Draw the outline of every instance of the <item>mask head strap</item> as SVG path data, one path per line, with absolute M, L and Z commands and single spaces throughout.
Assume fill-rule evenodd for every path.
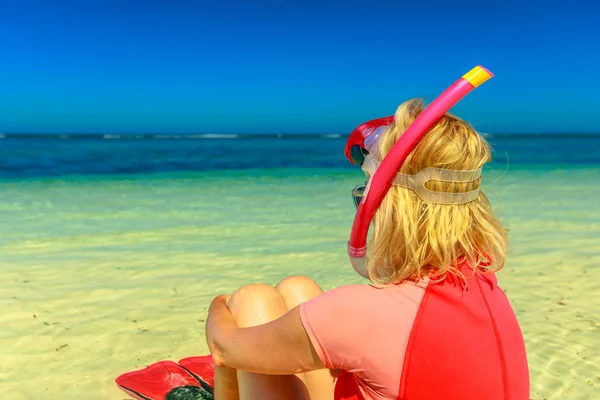
M 466 192 L 458 193 L 434 191 L 427 189 L 425 185 L 427 181 L 439 181 L 455 183 L 465 183 L 478 180 L 481 176 L 482 169 L 468 170 L 453 170 L 438 168 L 427 168 L 414 175 L 397 173 L 393 181 L 393 184 L 413 190 L 422 200 L 428 203 L 444 204 L 448 205 L 453 204 L 463 204 L 471 202 L 477 199 L 479 195 L 479 188 Z M 367 155 L 362 166 L 363 170 L 372 177 L 379 166 L 379 162 L 371 155 Z

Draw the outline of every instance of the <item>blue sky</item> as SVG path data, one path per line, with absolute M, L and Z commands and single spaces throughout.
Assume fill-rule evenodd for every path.
M 161 132 L 346 133 L 365 120 L 392 114 L 399 103 L 414 96 L 430 100 L 478 63 L 494 72 L 496 76 L 467 97 L 452 110 L 484 132 L 503 133 L 600 132 L 600 79 L 597 75 L 600 56 L 599 6 L 581 6 L 573 2 L 559 2 L 411 1 L 213 1 L 34 1 L 4 1 L 0 6 L 0 132 Z

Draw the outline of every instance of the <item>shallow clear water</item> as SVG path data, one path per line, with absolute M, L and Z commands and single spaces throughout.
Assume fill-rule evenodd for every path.
M 273 139 L 170 141 L 118 141 L 0 140 L 0 269 L 2 284 L 0 303 L 0 391 L 5 399 L 83 398 L 89 399 L 126 398 L 114 385 L 116 375 L 156 361 L 206 353 L 203 324 L 208 303 L 216 294 L 231 292 L 244 283 L 260 281 L 273 284 L 289 274 L 307 274 L 328 289 L 340 284 L 361 282 L 348 265 L 345 246 L 354 214 L 349 190 L 363 179 L 360 171 L 347 165 L 339 151 L 344 139 Z M 578 148 L 566 139 L 550 139 L 544 143 L 522 143 L 520 147 L 508 140 L 497 146 L 498 161 L 484 171 L 485 185 L 510 231 L 511 252 L 499 279 L 515 308 L 527 343 L 534 399 L 592 399 L 600 388 L 600 251 L 600 161 L 596 158 L 599 139 L 581 142 Z M 510 163 L 507 169 L 504 153 L 508 152 Z M 238 163 L 232 164 L 232 148 Z

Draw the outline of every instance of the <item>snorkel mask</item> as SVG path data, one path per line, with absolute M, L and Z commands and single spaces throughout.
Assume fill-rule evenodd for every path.
M 477 66 L 457 80 L 441 94 L 428 106 L 423 111 L 407 129 L 380 163 L 376 154 L 378 138 L 394 123 L 394 116 L 375 119 L 362 124 L 351 133 L 346 143 L 344 154 L 353 164 L 360 165 L 364 171 L 370 174 L 369 182 L 364 186 L 354 187 L 353 196 L 357 209 L 347 249 L 351 264 L 356 272 L 363 277 L 369 279 L 366 266 L 367 238 L 369 226 L 376 211 L 381 204 L 390 187 L 394 184 L 411 189 L 426 202 L 445 204 L 462 204 L 478 199 L 479 189 L 464 193 L 433 192 L 427 189 L 424 184 L 430 180 L 457 182 L 468 182 L 476 180 L 481 176 L 481 169 L 473 170 L 450 170 L 435 168 L 427 168 L 414 175 L 399 174 L 399 170 L 410 153 L 433 126 L 459 101 L 474 89 L 492 77 L 492 73 L 481 66 Z

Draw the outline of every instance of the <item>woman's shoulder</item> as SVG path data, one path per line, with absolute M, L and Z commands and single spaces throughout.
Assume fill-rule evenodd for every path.
M 373 283 L 351 284 L 343 285 L 330 290 L 324 293 L 332 292 L 337 293 L 341 293 L 349 295 L 355 294 L 366 293 L 376 295 L 387 295 L 393 293 L 398 293 L 410 291 L 422 291 L 426 289 L 428 284 L 429 279 L 425 278 L 417 281 L 407 281 L 385 285 L 377 285 Z
M 379 306 L 386 302 L 390 302 L 396 304 L 406 302 L 412 303 L 416 300 L 420 300 L 424 293 L 427 286 L 427 280 L 416 281 L 418 282 L 407 281 L 402 283 L 383 286 L 378 286 L 372 283 L 352 284 L 344 285 L 328 290 L 311 301 L 321 304 L 328 303 L 339 308 L 355 307 L 366 308 L 372 307 L 375 303 Z

